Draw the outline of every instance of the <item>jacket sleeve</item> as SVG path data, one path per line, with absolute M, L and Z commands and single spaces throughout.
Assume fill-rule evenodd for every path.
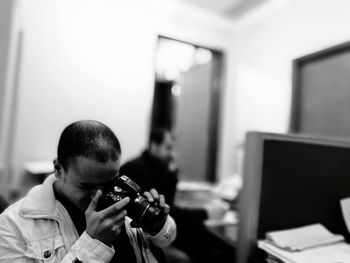
M 100 263 L 110 262 L 114 254 L 114 249 L 106 245 L 98 240 L 91 238 L 85 231 L 83 233 L 76 242 L 75 242 L 61 262 L 62 263 L 70 263 L 78 260 L 83 262 Z
M 25 262 L 44 262 L 44 260 L 40 246 L 30 246 L 21 234 L 18 228 L 9 218 L 2 214 L 0 217 L 0 262 L 22 263 Z M 73 263 L 76 259 L 84 262 L 101 263 L 106 263 L 110 261 L 114 254 L 114 249 L 109 247 L 97 240 L 92 238 L 85 232 L 84 232 L 67 252 L 62 253 L 66 249 L 55 249 L 54 256 L 62 263 Z M 28 247 L 31 247 L 32 251 L 29 251 Z
M 149 240 L 150 241 L 156 246 L 162 248 L 164 248 L 168 246 L 175 240 L 177 231 L 175 222 L 172 217 L 169 214 L 167 220 L 165 223 L 163 227 L 160 231 L 159 233 L 154 236 L 153 236 L 149 234 L 147 236 Z

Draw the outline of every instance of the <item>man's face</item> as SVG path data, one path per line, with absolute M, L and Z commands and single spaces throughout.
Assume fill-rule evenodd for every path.
M 161 160 L 167 163 L 168 163 L 173 160 L 175 152 L 174 151 L 174 143 L 172 138 L 170 134 L 168 133 L 166 133 L 164 137 L 164 138 L 163 142 L 159 144 L 153 143 L 152 142 L 151 151 L 152 155 Z
M 109 161 L 105 163 L 101 163 L 89 158 L 81 157 L 76 157 L 74 162 L 71 163 L 66 171 L 62 170 L 61 178 L 56 183 L 59 191 L 62 195 L 73 203 L 79 210 L 85 211 L 89 205 L 93 196 L 94 196 L 98 189 L 102 188 L 102 186 L 114 180 L 118 176 L 120 165 L 120 158 L 116 161 Z

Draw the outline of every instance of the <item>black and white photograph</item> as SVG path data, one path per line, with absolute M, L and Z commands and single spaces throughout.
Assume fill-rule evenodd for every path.
M 0 0 L 0 263 L 34 263 L 39 262 L 90 263 L 350 263 L 350 26 L 350 0 Z

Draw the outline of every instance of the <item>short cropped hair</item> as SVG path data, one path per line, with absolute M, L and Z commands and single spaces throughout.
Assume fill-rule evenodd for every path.
M 168 132 L 170 135 L 170 131 L 166 129 L 160 128 L 156 128 L 151 130 L 149 141 L 149 144 L 154 143 L 158 144 L 158 145 L 164 142 L 165 136 Z
M 75 161 L 75 157 L 80 157 L 91 158 L 99 162 L 106 162 L 110 160 L 114 161 L 118 160 L 121 154 L 121 147 L 118 139 L 112 130 L 107 126 L 101 122 L 90 120 L 84 120 L 75 122 L 69 125 L 63 130 L 58 143 L 57 156 L 58 160 L 64 170 L 68 169 L 70 164 Z

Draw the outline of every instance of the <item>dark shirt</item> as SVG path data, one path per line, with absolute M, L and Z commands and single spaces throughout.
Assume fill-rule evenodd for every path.
M 85 213 L 76 208 L 77 207 L 73 204 L 67 199 L 56 191 L 54 191 L 55 196 L 58 201 L 64 206 L 68 213 L 77 231 L 79 236 L 84 232 L 86 228 L 86 224 Z
M 173 205 L 177 182 L 178 182 L 178 171 L 169 171 L 167 164 L 160 160 L 152 156 L 148 151 L 144 151 L 141 156 L 124 164 L 121 168 L 119 173 L 122 175 L 124 174 L 133 180 L 142 187 L 142 191 L 148 191 L 153 188 L 157 189 L 159 193 L 164 195 L 166 203 L 171 206 Z
M 120 169 L 120 175 L 124 174 L 141 186 L 143 191 L 148 191 L 152 188 L 155 188 L 159 193 L 164 195 L 166 203 L 171 207 L 170 213 L 176 221 L 177 225 L 182 224 L 190 225 L 191 224 L 201 224 L 207 217 L 206 211 L 202 209 L 186 209 L 177 207 L 174 203 L 174 199 L 176 191 L 176 187 L 178 182 L 178 170 L 170 171 L 167 164 L 151 155 L 148 151 L 144 151 L 138 158 L 126 162 Z
M 111 263 L 137 263 L 136 257 L 125 228 L 125 224 L 124 224 L 119 235 L 117 237 L 112 244 L 116 251 L 116 252 L 110 262 Z M 77 208 L 67 199 L 63 196 L 58 193 L 59 192 L 54 191 L 56 199 L 64 206 L 70 216 L 77 231 L 80 236 L 86 229 L 86 224 L 85 213 Z
M 207 220 L 207 213 L 204 209 L 198 208 L 186 208 L 177 206 L 174 201 L 178 179 L 178 171 L 171 171 L 168 169 L 168 165 L 154 157 L 147 151 L 144 151 L 140 156 L 125 163 L 120 169 L 120 175 L 124 174 L 129 177 L 142 187 L 142 191 L 146 191 L 155 188 L 159 193 L 164 195 L 167 204 L 170 205 L 170 214 L 175 220 L 177 227 L 177 237 L 173 245 L 187 253 L 192 258 L 194 262 L 211 262 L 215 261 L 216 253 L 213 257 L 209 257 L 211 250 L 220 251 L 218 247 L 212 247 L 212 236 L 206 229 L 203 223 L 206 218 Z M 151 251 L 156 254 L 159 249 Z

